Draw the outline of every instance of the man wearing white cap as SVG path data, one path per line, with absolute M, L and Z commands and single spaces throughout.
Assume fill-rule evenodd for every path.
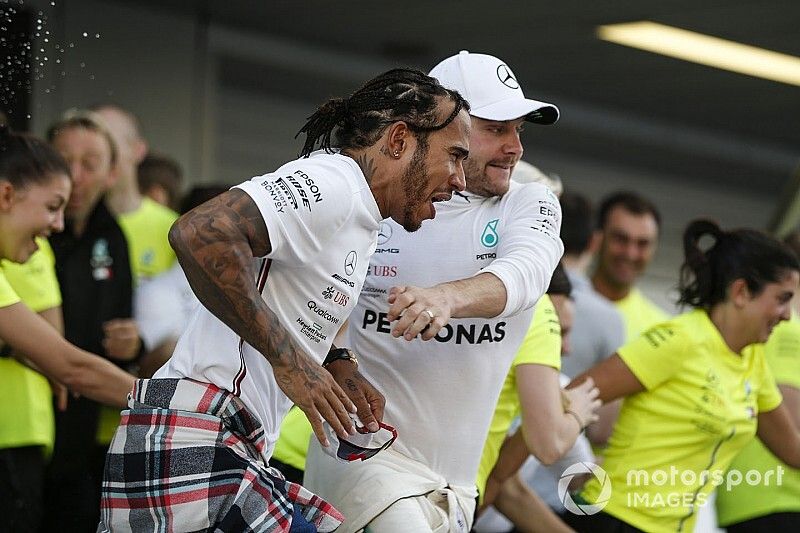
M 364 373 L 386 396 L 385 422 L 396 427 L 399 436 L 392 448 L 364 462 L 344 464 L 326 455 L 312 441 L 306 465 L 305 483 L 340 508 L 346 519 L 340 531 L 401 532 L 468 532 L 472 525 L 476 497 L 475 480 L 482 448 L 500 388 L 531 321 L 534 304 L 544 292 L 564 249 L 559 238 L 560 208 L 556 197 L 543 185 L 510 183 L 510 175 L 523 153 L 519 132 L 524 121 L 550 125 L 559 118 L 556 106 L 526 98 L 510 68 L 498 58 L 464 51 L 439 63 L 430 73 L 445 87 L 458 90 L 471 104 L 470 156 L 465 162 L 466 192 L 436 206 L 436 217 L 412 236 L 390 220 L 382 225 L 365 284 L 348 326 L 349 347 L 365 362 Z

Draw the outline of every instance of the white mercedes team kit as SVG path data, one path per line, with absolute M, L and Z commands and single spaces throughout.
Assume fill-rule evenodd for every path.
M 271 252 L 258 262 L 258 287 L 266 304 L 298 345 L 319 363 L 323 361 L 339 328 L 344 324 L 355 304 L 366 274 L 382 218 L 372 193 L 361 170 L 352 158 L 316 151 L 311 156 L 287 163 L 274 172 L 253 179 L 237 186 L 255 201 L 266 225 L 271 245 Z M 237 395 L 260 420 L 264 427 L 267 445 L 263 453 L 265 461 L 271 456 L 282 420 L 292 404 L 276 383 L 271 366 L 264 356 L 248 344 L 203 306 L 199 306 L 180 339 L 172 357 L 156 374 L 156 378 L 189 378 L 214 384 Z
M 305 485 L 333 504 L 347 517 L 342 531 L 358 531 L 395 502 L 411 497 L 458 502 L 460 510 L 453 519 L 452 503 L 444 505 L 443 520 L 463 522 L 467 531 L 471 525 L 476 493 L 475 480 L 482 449 L 501 386 L 532 319 L 534 305 L 546 289 L 564 249 L 559 237 L 561 217 L 557 198 L 544 185 L 512 183 L 504 196 L 487 198 L 468 193 L 455 194 L 450 201 L 436 204 L 436 218 L 411 235 L 391 219 L 381 223 L 376 249 L 348 329 L 349 344 L 361 360 L 361 371 L 386 397 L 385 422 L 396 427 L 399 436 L 393 447 L 381 454 L 379 460 L 344 466 L 323 453 L 312 438 L 305 474 Z M 429 287 L 443 282 L 469 278 L 483 272 L 492 273 L 503 282 L 507 295 L 505 309 L 495 318 L 452 319 L 431 341 L 396 339 L 389 334 L 393 325 L 386 319 L 388 291 L 395 285 Z

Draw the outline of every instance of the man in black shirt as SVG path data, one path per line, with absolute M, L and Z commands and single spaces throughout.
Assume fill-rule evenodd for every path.
M 65 231 L 50 238 L 56 261 L 56 271 L 62 293 L 65 334 L 66 339 L 83 349 L 110 357 L 104 346 L 104 323 L 110 320 L 132 317 L 133 280 L 125 236 L 105 204 L 104 197 L 114 178 L 113 170 L 116 149 L 109 134 L 95 116 L 87 113 L 72 115 L 52 126 L 48 133 L 49 140 L 70 166 L 73 182 L 73 192 L 65 210 Z M 99 487 L 102 477 L 102 467 L 94 461 L 95 438 L 100 405 L 85 398 L 71 398 L 67 410 L 56 414 L 56 437 L 53 456 L 48 471 L 45 500 L 47 512 L 44 527 L 45 531 L 95 531 L 99 518 Z M 115 360 L 122 366 L 137 355 L 137 346 L 132 345 L 123 358 Z

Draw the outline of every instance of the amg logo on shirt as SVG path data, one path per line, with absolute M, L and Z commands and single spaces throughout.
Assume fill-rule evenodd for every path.
M 486 323 L 481 325 L 473 324 L 458 324 L 454 326 L 450 324 L 445 325 L 433 339 L 441 343 L 452 342 L 456 344 L 469 344 L 474 345 L 484 343 L 500 342 L 504 339 L 506 322 L 501 321 L 494 324 Z M 374 325 L 376 332 L 390 334 L 392 328 L 386 313 L 377 313 L 366 309 L 362 323 L 362 330 L 367 328 Z

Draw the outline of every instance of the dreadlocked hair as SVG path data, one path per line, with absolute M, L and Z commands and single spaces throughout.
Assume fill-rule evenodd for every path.
M 435 79 L 418 70 L 402 68 L 387 71 L 371 80 L 347 98 L 334 98 L 327 101 L 311 115 L 295 137 L 305 133 L 306 139 L 300 157 L 306 157 L 318 147 L 330 153 L 334 145 L 331 138 L 335 135 L 337 149 L 356 149 L 371 146 L 379 139 L 386 127 L 396 121 L 404 121 L 424 145 L 429 133 L 442 129 L 451 123 L 462 109 L 469 111 L 469 105 L 458 92 L 445 88 Z M 454 109 L 444 121 L 437 123 L 438 118 L 439 102 L 443 97 L 455 102 Z

